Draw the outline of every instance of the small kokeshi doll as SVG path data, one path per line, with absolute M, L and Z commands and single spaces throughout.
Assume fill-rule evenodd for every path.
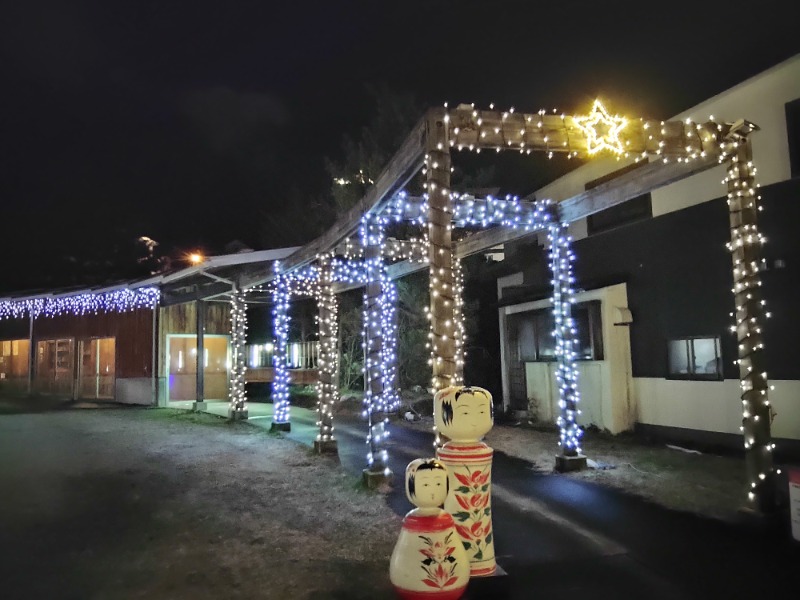
M 406 469 L 406 494 L 410 502 L 417 507 L 405 516 L 400 534 L 390 559 L 390 579 L 399 598 L 406 600 L 456 600 L 463 595 L 470 577 L 469 561 L 451 516 L 441 508 L 448 494 L 448 469 L 438 460 L 431 458 L 413 460 Z
M 491 473 L 493 450 L 481 440 L 493 427 L 493 409 L 492 396 L 487 390 L 477 387 L 451 386 L 436 393 L 434 399 L 434 418 L 437 429 L 450 440 L 437 450 L 437 458 L 446 465 L 449 473 L 450 489 L 444 508 L 452 516 L 470 561 L 471 577 L 493 575 L 496 570 L 491 511 Z

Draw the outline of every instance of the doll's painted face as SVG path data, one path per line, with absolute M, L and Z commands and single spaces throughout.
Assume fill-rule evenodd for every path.
M 443 505 L 448 495 L 449 487 L 447 470 L 444 464 L 435 459 L 417 459 L 409 464 L 406 470 L 406 493 L 410 502 L 420 508 L 437 508 Z
M 484 437 L 491 429 L 493 425 L 493 409 L 492 396 L 486 389 L 476 387 L 452 386 L 439 391 L 434 398 L 434 414 L 436 426 L 441 433 L 454 441 L 477 441 Z

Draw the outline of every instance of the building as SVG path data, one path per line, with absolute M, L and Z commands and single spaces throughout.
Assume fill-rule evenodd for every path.
M 731 333 L 733 301 L 729 221 L 724 184 L 725 166 L 718 166 L 573 223 L 577 304 L 573 314 L 579 329 L 581 424 L 616 433 L 636 429 L 656 438 L 715 446 L 741 447 L 741 410 L 735 334 Z M 762 129 L 751 137 L 763 209 L 758 226 L 767 239 L 761 276 L 766 307 L 773 314 L 764 331 L 773 411 L 772 433 L 780 450 L 800 456 L 800 368 L 793 351 L 800 338 L 800 319 L 795 308 L 800 287 L 800 248 L 794 230 L 800 218 L 800 54 L 676 116 L 675 120 L 706 120 L 711 115 L 743 115 Z M 505 244 L 502 276 L 497 279 L 501 349 L 503 401 L 508 408 L 527 410 L 531 420 L 551 423 L 559 414 L 556 384 L 546 236 L 540 234 Z M 644 164 L 609 159 L 592 161 L 536 192 L 535 198 L 567 199 Z
M 224 400 L 228 399 L 231 367 L 230 293 L 240 275 L 272 270 L 274 262 L 291 254 L 296 247 L 210 257 L 201 264 L 154 277 L 100 288 L 12 296 L 0 299 L 0 393 L 15 394 L 40 393 L 76 399 L 113 401 L 126 404 L 167 406 L 171 403 L 201 400 Z M 271 326 L 268 331 L 253 331 L 251 347 L 247 351 L 251 382 L 271 381 Z M 289 366 L 296 370 L 296 381 L 311 382 L 315 380 L 316 344 L 298 342 L 289 345 Z M 268 304 L 257 292 L 250 294 L 249 302 Z M 202 347 L 202 376 L 198 378 L 198 347 Z M 198 382 L 203 388 L 198 395 Z

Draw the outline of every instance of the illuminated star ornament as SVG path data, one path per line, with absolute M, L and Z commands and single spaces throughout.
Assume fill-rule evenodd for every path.
M 599 100 L 595 100 L 591 113 L 587 116 L 575 116 L 573 120 L 586 136 L 588 153 L 592 155 L 604 149 L 609 150 L 617 154 L 623 154 L 625 151 L 618 136 L 627 123 L 625 118 L 609 115 L 605 108 Z

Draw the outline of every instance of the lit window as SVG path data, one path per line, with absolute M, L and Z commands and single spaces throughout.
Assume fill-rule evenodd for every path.
M 722 380 L 722 362 L 719 337 L 702 336 L 669 340 L 667 349 L 668 359 L 668 377 L 676 379 Z
M 515 349 L 520 362 L 544 362 L 556 360 L 556 352 L 554 332 L 554 321 L 552 309 L 542 309 L 533 311 L 509 315 L 508 324 L 511 343 L 516 345 Z M 572 318 L 577 331 L 576 360 L 603 360 L 602 324 L 599 300 L 573 305 L 572 310 Z

